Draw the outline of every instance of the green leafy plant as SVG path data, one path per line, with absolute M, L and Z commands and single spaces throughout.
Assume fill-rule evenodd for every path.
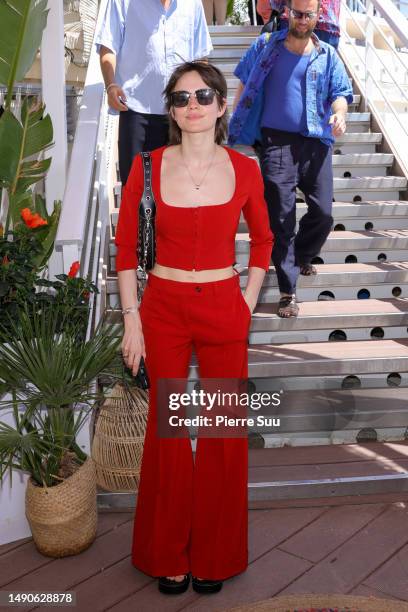
M 15 227 L 21 221 L 21 213 L 24 208 L 31 207 L 38 212 L 44 208 L 42 199 L 35 196 L 30 187 L 44 177 L 51 164 L 51 158 L 40 159 L 47 148 L 53 143 L 53 129 L 51 119 L 49 115 L 44 116 L 45 106 L 38 102 L 36 98 L 31 96 L 25 98 L 21 111 L 21 123 L 8 109 L 4 112 L 0 120 L 0 174 L 1 186 L 7 189 L 9 206 L 6 224 L 6 232 L 11 224 Z
M 4 109 L 0 117 L 0 190 L 5 189 L 7 193 L 7 214 L 5 228 L 6 236 L 11 227 L 15 228 L 22 223 L 21 214 L 26 207 L 33 212 L 45 216 L 45 204 L 42 198 L 33 192 L 32 186 L 44 177 L 52 160 L 44 156 L 46 150 L 53 144 L 53 128 L 50 116 L 45 114 L 45 105 L 33 96 L 26 97 L 22 106 L 20 120 L 12 111 L 13 88 L 16 81 L 21 81 L 32 64 L 41 42 L 42 34 L 47 22 L 47 0 L 0 0 L 0 84 L 6 85 L 7 91 Z M 42 234 L 44 241 L 44 258 L 50 249 L 50 244 L 54 240 L 60 209 L 59 204 L 54 207 L 54 223 L 48 223 L 48 227 Z
M 0 401 L 0 408 L 12 410 L 14 425 L 0 422 L 0 481 L 8 470 L 16 469 L 29 473 L 39 485 L 53 486 L 62 480 L 68 462 L 83 462 L 85 455 L 76 442 L 76 437 L 94 403 L 102 397 L 95 387 L 94 382 L 109 366 L 117 353 L 120 341 L 113 328 L 99 325 L 90 339 L 78 340 L 79 335 L 66 323 L 71 314 L 60 305 L 45 306 L 39 313 L 29 308 L 19 309 L 17 321 L 10 321 L 7 329 L 0 327 L 0 389 L 7 390 L 12 398 Z
M 74 262 L 69 273 L 58 275 L 52 281 L 44 278 L 41 269 L 48 258 L 49 254 L 43 252 L 48 239 L 50 240 L 49 249 L 52 250 L 53 239 L 47 235 L 44 239 L 44 233 L 49 225 L 56 224 L 55 218 L 59 215 L 59 210 L 54 217 L 46 215 L 46 211 L 41 211 L 48 224 L 42 224 L 43 218 L 28 211 L 26 218 L 36 227 L 31 227 L 25 224 L 19 226 L 13 231 L 9 231 L 6 236 L 0 236 L 0 325 L 12 332 L 8 323 L 17 318 L 19 309 L 29 303 L 38 313 L 44 304 L 60 306 L 61 320 L 76 335 L 85 336 L 89 311 L 90 297 L 98 292 L 97 287 L 89 280 L 77 276 L 79 269 L 79 262 Z M 70 317 L 64 317 L 64 313 L 69 313 Z

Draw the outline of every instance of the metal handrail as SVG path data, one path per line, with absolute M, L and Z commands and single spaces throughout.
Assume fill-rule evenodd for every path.
M 361 2 L 361 0 L 356 0 L 357 4 L 364 10 L 361 14 L 363 14 L 370 18 L 371 23 L 376 31 L 381 37 L 393 55 L 398 61 L 406 72 L 408 72 L 408 68 L 401 59 L 388 39 L 385 35 L 382 29 L 374 18 L 374 16 L 368 13 L 366 5 Z M 365 38 L 365 33 L 361 26 L 358 22 L 355 16 L 346 3 L 343 3 L 343 7 L 345 7 L 354 22 L 363 34 Z M 387 23 L 392 29 L 392 24 L 390 23 L 383 17 Z M 374 2 L 371 0 L 370 1 L 374 6 Z M 408 39 L 407 44 L 408 46 Z
M 400 114 L 396 110 L 392 101 L 385 90 L 383 85 L 374 74 L 367 62 L 367 52 L 368 50 L 374 54 L 375 60 L 380 62 L 386 72 L 401 95 L 402 101 L 408 103 L 408 96 L 402 87 L 396 80 L 390 69 L 385 63 L 375 46 L 368 38 L 365 31 L 356 19 L 344 0 L 343 0 L 342 7 L 355 23 L 365 39 L 365 54 L 364 58 L 358 50 L 362 47 L 357 47 L 345 27 L 342 31 L 341 51 L 345 40 L 351 44 L 347 45 L 347 49 L 352 49 L 358 59 L 359 64 L 363 65 L 365 73 L 364 78 L 365 97 L 367 106 L 376 112 L 376 101 L 370 91 L 368 86 L 370 82 L 375 85 L 376 91 L 379 92 L 386 106 L 395 120 L 400 129 L 404 139 L 408 142 L 408 127 L 402 121 Z M 382 37 L 386 40 L 381 30 L 375 22 L 373 14 L 365 13 L 376 30 L 380 32 Z M 404 68 L 405 73 L 408 73 L 408 69 L 402 61 L 393 47 L 389 45 L 390 50 L 393 56 L 397 58 Z M 408 159 L 401 160 L 405 172 L 408 173 Z M 380 115 L 379 120 L 383 125 L 383 129 L 386 130 L 386 126 Z M 354 75 L 357 80 L 362 77 L 357 73 Z M 365 10 L 365 6 L 358 0 L 359 5 Z
M 395 32 L 404 45 L 404 47 L 408 47 L 408 24 L 406 19 L 402 19 L 403 15 L 395 5 L 392 0 L 369 0 L 368 3 L 373 5 L 378 12 L 390 27 L 393 32 Z
M 401 86 L 395 79 L 393 74 L 388 67 L 384 62 L 381 56 L 377 52 L 376 48 L 370 41 L 366 39 L 366 45 L 373 50 L 377 58 L 380 62 L 389 75 L 392 80 L 404 98 L 408 101 L 408 97 L 407 93 L 403 90 Z M 365 37 L 365 32 L 352 13 L 346 4 L 346 9 L 350 14 L 352 19 L 363 35 Z M 396 56 L 398 60 L 401 64 L 404 70 L 408 75 L 408 69 L 402 61 L 394 49 L 390 45 L 390 49 L 394 56 Z M 357 48 L 353 45 L 353 49 L 358 57 L 360 61 L 362 61 L 360 56 L 358 54 Z M 352 40 L 348 33 L 343 33 L 349 41 L 353 41 Z

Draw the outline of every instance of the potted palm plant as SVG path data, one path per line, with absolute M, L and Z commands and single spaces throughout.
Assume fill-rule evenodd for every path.
M 11 399 L 0 402 L 0 409 L 12 411 L 13 425 L 0 421 L 0 482 L 7 471 L 19 470 L 30 475 L 26 491 L 26 514 L 36 546 L 45 555 L 59 557 L 77 553 L 88 547 L 95 537 L 97 516 L 95 467 L 91 458 L 84 453 L 77 442 L 77 436 L 95 402 L 100 398 L 94 382 L 108 367 L 117 352 L 120 340 L 113 329 L 100 325 L 89 339 L 85 339 L 83 318 L 75 324 L 66 304 L 55 301 L 51 304 L 44 303 L 43 308 L 19 308 L 17 317 L 0 327 L 0 393 L 7 391 Z

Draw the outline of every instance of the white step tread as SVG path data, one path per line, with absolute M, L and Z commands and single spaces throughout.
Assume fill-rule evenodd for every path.
M 317 275 L 306 276 L 300 275 L 297 285 L 299 287 L 324 287 L 326 288 L 342 286 L 350 286 L 354 287 L 363 286 L 371 286 L 375 284 L 404 284 L 408 282 L 408 262 L 378 262 L 374 264 L 370 263 L 316 264 Z M 277 280 L 275 270 L 273 266 L 271 266 L 264 280 L 263 287 L 277 287 Z M 241 284 L 245 286 L 247 279 L 247 268 L 244 268 L 240 273 Z
M 338 144 L 354 142 L 368 143 L 380 143 L 382 140 L 382 133 L 370 132 L 355 133 L 351 132 L 347 132 L 342 135 L 336 138 L 334 145 Z
M 349 178 L 337 177 L 333 178 L 334 190 L 339 189 L 404 189 L 407 184 L 407 179 L 404 177 L 395 176 L 375 177 L 353 177 Z
M 209 34 L 210 32 L 211 37 L 218 36 L 231 35 L 235 35 L 240 34 L 258 36 L 263 26 L 255 26 L 247 25 L 249 26 L 239 25 L 231 25 L 227 25 L 219 26 L 208 26 Z
M 298 288 L 312 287 L 316 288 L 320 287 L 325 289 L 339 287 L 369 287 L 386 284 L 396 286 L 408 283 L 408 262 L 376 262 L 378 263 L 322 264 L 316 264 L 317 274 L 308 276 L 300 275 L 297 284 Z M 278 287 L 275 270 L 271 265 L 264 281 L 263 288 Z M 110 273 L 107 283 L 107 291 L 111 294 L 118 293 L 117 281 L 115 273 Z M 240 283 L 243 288 L 247 282 L 247 268 L 242 268 L 240 275 Z M 109 255 L 114 256 L 116 252 L 116 246 L 111 242 Z
M 342 219 L 361 218 L 368 220 L 374 220 L 377 218 L 383 218 L 387 217 L 392 218 L 400 216 L 404 217 L 408 215 L 408 201 L 394 200 L 396 201 L 375 201 L 353 202 L 343 202 L 337 201 L 333 203 L 332 213 L 333 217 L 336 221 L 341 221 Z M 307 210 L 307 205 L 302 202 L 298 202 L 296 208 L 297 218 L 301 218 Z M 113 226 L 116 227 L 118 221 L 119 211 L 118 207 L 111 212 L 111 221 Z M 120 186 L 116 193 L 120 194 Z M 244 223 L 243 216 L 240 220 Z
M 332 154 L 332 166 L 349 166 L 351 165 L 364 166 L 372 165 L 375 166 L 391 166 L 394 159 L 394 154 L 378 153 L 346 153 L 344 154 Z M 254 149 L 249 148 L 243 153 L 250 158 L 257 159 L 257 156 Z
M 346 121 L 349 122 L 368 122 L 370 121 L 371 113 L 369 112 L 348 112 L 346 117 Z
M 275 331 L 326 329 L 341 329 L 349 327 L 362 327 L 403 326 L 408 324 L 408 298 L 388 299 L 339 300 L 327 301 L 299 302 L 299 313 L 297 317 L 283 319 L 277 315 L 277 303 L 271 304 L 258 304 L 252 317 L 251 331 L 258 331 L 262 330 Z
M 393 154 L 377 153 L 348 153 L 340 155 L 337 154 L 332 156 L 332 165 L 335 166 L 362 165 L 366 166 L 369 165 L 382 165 L 391 166 L 393 162 L 394 158 Z
M 378 230 L 374 231 L 355 232 L 351 231 L 331 231 L 321 251 L 342 251 L 345 249 L 360 249 L 364 250 L 371 249 L 375 250 L 380 249 L 388 249 L 392 248 L 407 249 L 408 245 L 408 230 Z M 249 249 L 249 233 L 239 233 L 237 237 L 236 249 L 238 253 L 246 253 Z
M 341 136 L 337 138 L 333 146 L 333 150 L 336 151 L 336 145 L 339 145 L 353 143 L 359 143 L 368 144 L 366 143 L 376 144 L 381 143 L 382 139 L 382 133 L 366 132 L 352 132 L 348 133 L 346 132 Z M 236 145 L 234 148 L 238 151 L 249 156 L 254 156 L 254 150 L 252 146 L 246 145 Z M 340 158 L 341 154 L 338 155 Z
M 322 375 L 337 374 L 348 374 L 353 372 L 366 373 L 399 372 L 408 370 L 408 340 L 387 340 L 353 341 L 339 343 L 335 342 L 300 343 L 276 345 L 253 345 L 249 347 L 249 360 L 250 376 L 293 376 L 306 375 L 312 372 Z

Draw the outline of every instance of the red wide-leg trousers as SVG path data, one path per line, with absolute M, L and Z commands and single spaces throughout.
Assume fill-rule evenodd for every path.
M 248 564 L 248 448 L 247 437 L 235 438 L 218 438 L 198 437 L 194 462 L 190 438 L 160 438 L 157 434 L 157 379 L 187 378 L 192 350 L 197 354 L 200 378 L 247 378 L 248 336 L 251 314 L 239 288 L 239 277 L 235 275 L 227 280 L 198 284 L 164 280 L 150 274 L 140 309 L 146 348 L 146 364 L 151 383 L 148 416 L 133 534 L 132 561 L 134 566 L 151 576 L 170 576 L 188 573 L 207 579 L 225 579 L 244 571 Z

